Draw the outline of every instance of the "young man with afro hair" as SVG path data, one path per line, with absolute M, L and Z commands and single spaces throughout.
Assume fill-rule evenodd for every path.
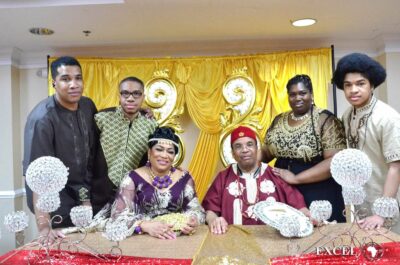
M 348 147 L 358 149 L 367 154 L 372 163 L 372 176 L 365 185 L 366 197 L 363 207 L 370 210 L 376 198 L 385 197 L 389 197 L 396 198 L 399 202 L 400 166 L 400 116 L 398 112 L 388 105 L 374 97 L 374 90 L 386 80 L 386 71 L 379 63 L 365 54 L 355 53 L 343 57 L 338 63 L 332 81 L 336 84 L 338 88 L 343 90 L 347 100 L 352 106 L 343 114 L 343 121 L 345 128 Z M 384 225 L 385 218 L 371 212 L 369 216 L 359 221 L 364 229 L 373 229 L 378 228 Z M 395 232 L 400 233 L 400 223 L 391 228 Z

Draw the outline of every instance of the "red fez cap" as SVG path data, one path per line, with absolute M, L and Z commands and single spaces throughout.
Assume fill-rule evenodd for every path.
M 256 137 L 256 133 L 251 129 L 248 127 L 243 126 L 239 126 L 239 127 L 233 130 L 231 134 L 231 145 L 238 139 L 244 137 L 248 137 L 253 139 L 256 141 L 257 141 Z

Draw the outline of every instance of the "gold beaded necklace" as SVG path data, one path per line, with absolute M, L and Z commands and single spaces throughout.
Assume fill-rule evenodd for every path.
M 291 119 L 295 121 L 301 121 L 305 119 L 309 116 L 309 113 L 308 112 L 305 114 L 301 116 L 297 117 L 294 115 L 294 112 L 291 112 L 290 115 Z

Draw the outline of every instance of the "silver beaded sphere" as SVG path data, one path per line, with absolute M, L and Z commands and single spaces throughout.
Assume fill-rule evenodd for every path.
M 41 195 L 60 192 L 65 186 L 67 182 L 68 173 L 68 169 L 63 163 L 60 159 L 54 157 L 48 156 L 43 156 L 33 161 L 29 166 L 26 172 L 26 180 L 27 184 L 31 189 L 34 192 Z
M 342 193 L 345 205 L 349 205 L 351 204 L 356 205 L 360 205 L 364 202 L 366 195 L 366 194 L 363 187 L 356 187 L 358 188 L 350 187 L 342 187 Z
M 17 211 L 6 215 L 4 219 L 4 224 L 7 230 L 13 233 L 19 232 L 24 230 L 28 225 L 29 220 L 28 216 L 25 212 L 21 211 Z
M 93 211 L 91 206 L 76 206 L 71 209 L 70 214 L 71 220 L 74 225 L 78 227 L 85 227 L 89 225 L 92 220 L 93 215 Z
M 366 154 L 359 150 L 355 149 L 345 149 L 335 154 L 332 159 L 330 168 L 332 176 L 335 180 L 339 184 L 344 187 L 359 187 L 363 185 L 367 182 L 370 177 L 372 173 L 372 166 L 371 162 Z
M 372 208 L 372 212 L 377 215 L 378 215 L 384 218 L 393 218 L 399 216 L 399 205 L 396 199 L 389 197 L 380 197 L 374 201 Z
M 310 205 L 310 209 L 311 217 L 319 222 L 327 221 L 331 216 L 332 214 L 332 206 L 330 202 L 326 200 L 315 200 L 317 201 L 312 201 Z
M 36 205 L 38 209 L 42 211 L 48 213 L 56 211 L 60 206 L 61 202 L 60 201 L 60 197 L 58 192 L 56 193 L 52 193 L 41 195 L 39 195 Z
M 113 241 L 115 242 L 124 240 L 128 235 L 128 228 L 126 223 L 117 221 L 117 222 L 108 223 L 106 226 L 105 231 L 103 234 L 103 236 L 107 238 L 108 240 Z

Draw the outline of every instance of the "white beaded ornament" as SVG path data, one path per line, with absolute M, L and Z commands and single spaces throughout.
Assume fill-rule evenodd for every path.
M 60 159 L 54 157 L 48 156 L 43 156 L 33 161 L 29 166 L 26 172 L 26 180 L 27 184 L 31 189 L 34 192 L 41 195 L 60 192 L 65 186 L 67 182 L 68 173 L 68 169 L 63 163 Z

